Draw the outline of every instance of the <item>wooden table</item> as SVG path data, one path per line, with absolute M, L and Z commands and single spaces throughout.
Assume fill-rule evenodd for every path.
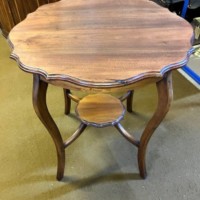
M 33 87 L 33 102 L 34 108 L 38 116 L 49 132 L 56 146 L 58 160 L 57 179 L 61 180 L 64 174 L 65 158 L 65 148 L 75 140 L 85 128 L 87 124 L 81 123 L 79 128 L 67 141 L 63 141 L 59 130 L 51 116 L 46 105 L 46 95 L 48 84 L 52 84 L 56 86 L 64 88 L 66 105 L 66 114 L 69 114 L 70 104 L 70 98 L 78 102 L 80 101 L 69 93 L 71 89 L 87 91 L 96 93 L 102 97 L 102 93 L 121 92 L 129 92 L 122 97 L 121 100 L 127 99 L 128 111 L 132 111 L 131 103 L 134 89 L 150 83 L 156 83 L 158 94 L 158 103 L 157 108 L 154 114 L 147 124 L 140 139 L 136 140 L 119 124 L 113 124 L 127 140 L 134 144 L 138 149 L 138 163 L 141 177 L 145 179 L 146 175 L 145 156 L 148 143 L 153 133 L 165 116 L 170 106 L 173 94 L 172 85 L 171 71 L 185 65 L 192 51 L 191 46 L 191 42 L 193 35 L 192 27 L 183 19 L 152 2 L 147 0 L 136 0 L 132 1 L 128 0 L 74 0 L 72 1 L 62 0 L 59 2 L 42 6 L 36 12 L 29 14 L 27 18 L 13 29 L 9 35 L 9 41 L 13 50 L 10 56 L 18 62 L 20 68 L 26 72 L 32 73 L 34 78 Z M 121 104 L 116 100 L 114 104 Z M 103 97 L 104 101 L 108 96 Z

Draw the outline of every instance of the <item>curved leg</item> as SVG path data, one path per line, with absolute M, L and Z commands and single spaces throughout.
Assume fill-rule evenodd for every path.
M 75 132 L 69 139 L 64 142 L 64 148 L 66 148 L 72 143 L 80 136 L 87 126 L 86 124 L 81 123 L 79 127 Z
M 60 180 L 62 179 L 64 174 L 65 160 L 65 153 L 63 141 L 57 126 L 51 116 L 48 110 L 46 103 L 46 95 L 48 84 L 45 82 L 41 80 L 39 75 L 34 75 L 33 84 L 33 104 L 35 111 L 37 115 L 48 131 L 52 138 L 56 147 L 57 153 L 58 164 L 57 167 L 57 179 Z
M 160 81 L 156 83 L 158 95 L 158 103 L 157 108 L 153 116 L 148 123 L 141 137 L 138 152 L 138 163 L 139 167 L 140 175 L 142 178 L 146 178 L 147 173 L 146 172 L 145 157 L 146 153 L 146 149 L 149 141 L 156 128 L 157 128 L 164 118 L 169 109 L 171 101 L 172 101 L 173 95 L 172 81 L 171 72 L 169 73 L 167 73 L 165 77 Z
M 125 139 L 126 139 L 131 143 L 137 147 L 139 147 L 139 141 L 135 140 L 135 138 L 126 131 L 120 123 L 117 123 L 115 126 L 117 129 Z
M 130 93 L 127 99 L 127 111 L 131 113 L 132 112 L 133 112 L 132 104 L 133 100 L 133 96 L 134 92 L 133 90 L 131 91 L 130 92 Z
M 71 91 L 67 89 L 63 89 L 65 102 L 65 113 L 66 115 L 70 114 L 71 102 L 71 98 L 69 96 L 70 92 Z

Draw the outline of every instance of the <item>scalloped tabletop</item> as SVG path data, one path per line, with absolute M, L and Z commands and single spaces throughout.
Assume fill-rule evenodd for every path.
M 33 13 L 29 14 L 25 20 L 13 28 L 9 35 L 9 41 L 12 47 L 12 52 L 11 57 L 18 61 L 19 65 L 24 71 L 43 75 L 46 80 L 64 81 L 76 84 L 88 85 L 91 87 L 97 85 L 102 87 L 133 83 L 146 78 L 157 77 L 162 77 L 166 72 L 180 67 L 186 64 L 191 51 L 191 40 L 193 36 L 193 31 L 191 25 L 185 20 L 152 2 L 147 0 L 74 0 L 72 1 L 62 0 L 55 3 L 44 5 L 39 8 Z

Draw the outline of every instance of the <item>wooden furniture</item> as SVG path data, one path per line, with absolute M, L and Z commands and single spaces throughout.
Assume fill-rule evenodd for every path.
M 15 25 L 22 21 L 26 17 L 28 13 L 35 11 L 38 7 L 44 4 L 55 2 L 60 0 L 1 0 L 0 3 L 0 28 L 1 28 L 4 35 L 7 36 L 10 31 L 14 26 Z
M 93 126 L 98 127 L 103 127 L 108 126 L 115 125 L 123 118 L 125 110 L 123 105 L 121 101 L 118 99 L 108 94 L 92 94 L 94 95 L 89 95 L 85 97 L 79 101 L 76 109 L 76 113 L 79 118 L 84 124 Z
M 117 0 L 78 0 L 68 1 L 62 0 L 56 3 L 46 5 L 41 7 L 35 12 L 30 14 L 26 20 L 15 26 L 9 35 L 9 39 L 12 50 L 11 57 L 17 61 L 20 68 L 26 72 L 33 74 L 33 102 L 34 108 L 38 116 L 49 132 L 56 146 L 58 160 L 57 179 L 61 180 L 64 174 L 65 158 L 65 148 L 74 141 L 78 137 L 85 127 L 84 119 L 82 111 L 85 107 L 84 100 L 79 100 L 70 93 L 70 89 L 81 90 L 90 93 L 97 93 L 97 104 L 106 104 L 103 106 L 110 106 L 113 111 L 120 111 L 121 104 L 118 100 L 110 98 L 106 99 L 102 94 L 120 91 L 125 93 L 150 83 L 155 83 L 158 91 L 158 103 L 156 111 L 145 127 L 141 137 L 136 140 L 121 126 L 116 126 L 125 138 L 134 144 L 138 149 L 138 162 L 140 174 L 142 178 L 146 178 L 146 173 L 145 156 L 148 143 L 153 133 L 165 116 L 169 109 L 173 94 L 172 85 L 171 71 L 185 65 L 192 51 L 191 46 L 191 40 L 193 36 L 193 31 L 191 26 L 183 19 L 165 9 L 150 1 L 142 0 L 136 0 L 132 1 L 126 0 L 121 1 Z M 57 126 L 54 121 L 49 112 L 46 103 L 46 95 L 48 84 L 52 84 L 65 89 L 66 115 L 70 110 L 70 100 L 72 99 L 78 102 L 77 112 L 80 116 L 82 122 L 79 128 L 68 140 L 64 141 Z M 95 110 L 94 118 L 86 119 L 89 122 L 94 121 L 95 124 L 102 124 L 96 120 L 97 111 L 103 113 L 105 118 L 103 122 L 113 116 L 105 117 L 105 110 Z M 128 110 L 131 111 L 131 100 L 134 92 L 130 92 L 120 99 L 122 100 L 128 98 Z M 122 114 L 118 114 L 110 120 L 120 122 Z M 86 105 L 86 118 L 89 114 L 90 106 Z M 85 100 L 90 101 L 89 95 Z M 95 104 L 93 100 L 91 106 Z

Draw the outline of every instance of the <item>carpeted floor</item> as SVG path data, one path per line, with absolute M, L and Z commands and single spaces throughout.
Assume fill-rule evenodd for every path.
M 15 62 L 9 59 L 9 49 L 6 40 L 0 35 L 0 142 L 0 200 L 47 200 L 51 199 L 56 200 L 113 200 L 189 200 L 200 200 L 200 95 L 199 91 L 175 70 L 173 74 L 174 84 L 174 100 L 167 116 L 163 122 L 155 132 L 149 145 L 147 156 L 147 164 L 148 176 L 146 180 L 141 180 L 138 175 L 136 149 L 132 146 L 112 127 L 102 129 L 88 128 L 84 133 L 66 152 L 66 162 L 65 177 L 63 181 L 59 182 L 55 180 L 56 166 L 56 155 L 53 143 L 47 132 L 34 113 L 31 100 L 32 76 L 21 71 Z M 123 125 L 137 137 L 138 137 L 155 109 L 156 103 L 156 91 L 154 85 L 150 85 L 135 91 L 134 107 L 135 113 L 126 115 Z M 67 117 L 63 114 L 64 104 L 62 89 L 50 86 L 48 94 L 48 103 L 50 111 L 59 127 L 64 138 L 69 137 L 77 127 L 79 123 L 74 117 L 73 113 Z

